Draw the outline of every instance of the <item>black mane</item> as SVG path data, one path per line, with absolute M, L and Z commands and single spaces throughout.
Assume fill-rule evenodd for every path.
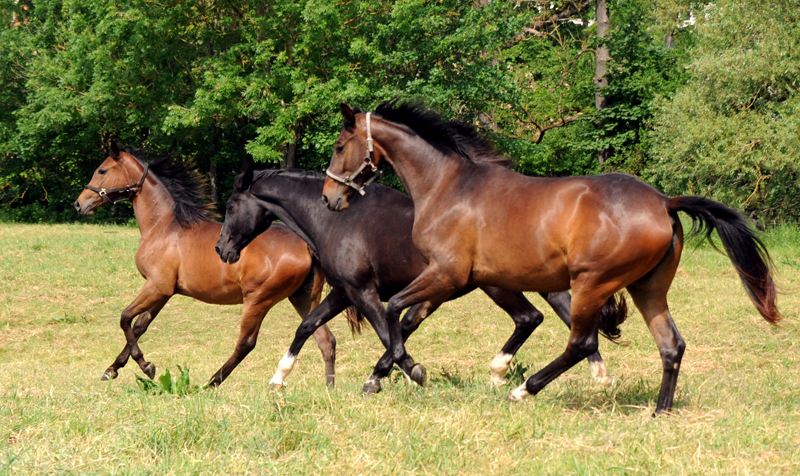
M 316 178 L 325 177 L 325 175 L 315 171 L 310 170 L 291 168 L 293 169 L 280 169 L 276 168 L 274 169 L 264 169 L 255 171 L 254 174 L 253 181 L 260 178 L 270 178 L 279 175 L 285 175 L 297 178 L 313 177 Z
M 174 202 L 173 212 L 177 221 L 182 228 L 189 228 L 195 223 L 206 221 L 213 221 L 216 215 L 213 211 L 213 205 L 210 201 L 207 193 L 208 183 L 204 176 L 196 170 L 194 160 L 189 160 L 179 163 L 167 158 L 160 158 L 149 163 L 148 173 L 152 173 L 160 180 L 172 197 Z M 128 146 L 124 148 L 127 153 L 143 163 L 143 150 Z
M 380 104 L 375 110 L 375 115 L 389 121 L 404 125 L 410 128 L 420 137 L 442 153 L 453 153 L 465 160 L 472 162 L 487 162 L 507 166 L 512 162 L 508 159 L 497 155 L 493 147 L 479 132 L 475 126 L 457 121 L 444 121 L 439 114 L 425 107 L 421 101 L 401 101 L 396 98 Z

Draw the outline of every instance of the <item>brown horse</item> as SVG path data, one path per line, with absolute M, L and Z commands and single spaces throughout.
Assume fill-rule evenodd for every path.
M 163 160 L 146 164 L 133 154 L 133 149 L 122 153 L 113 142 L 110 156 L 101 163 L 89 183 L 74 204 L 80 214 L 89 215 L 105 202 L 111 204 L 124 200 L 131 200 L 141 235 L 140 245 L 135 258 L 137 267 L 147 282 L 133 301 L 122 313 L 120 323 L 126 338 L 125 348 L 103 375 L 102 380 L 114 379 L 131 355 L 150 379 L 155 376 L 155 365 L 145 361 L 137 341 L 170 298 L 178 293 L 212 304 L 244 304 L 240 334 L 233 354 L 210 379 L 208 386 L 218 386 L 255 346 L 260 327 L 266 314 L 273 306 L 287 297 L 303 319 L 318 304 L 324 279 L 317 262 L 312 257 L 304 241 L 285 227 L 274 227 L 254 240 L 242 254 L 241 260 L 233 265 L 224 264 L 214 253 L 214 246 L 222 228 L 202 201 L 204 183 L 199 174 L 188 170 L 185 166 Z M 324 358 L 328 385 L 334 385 L 335 339 L 327 327 L 321 327 L 314 335 Z
M 670 411 L 685 345 L 669 312 L 666 296 L 680 261 L 684 238 L 678 212 L 685 211 L 708 237 L 715 228 L 753 303 L 768 323 L 780 320 L 768 252 L 745 219 L 733 209 L 701 197 L 686 196 L 671 198 L 632 176 L 620 174 L 567 178 L 535 178 L 523 176 L 495 163 L 500 161 L 471 125 L 444 121 L 418 104 L 392 102 L 381 104 L 374 113 L 363 114 L 342 104 L 344 127 L 337 139 L 322 198 L 333 211 L 347 208 L 349 194 L 363 187 L 384 161 L 392 167 L 415 203 L 413 241 L 429 265 L 410 285 L 389 300 L 386 312 L 392 347 L 378 365 L 394 359 L 406 372 L 411 369 L 397 324 L 400 310 L 425 301 L 436 307 L 455 291 L 469 285 L 495 286 L 511 290 L 549 292 L 572 289 L 571 332 L 565 352 L 511 393 L 509 399 L 518 400 L 542 390 L 552 380 L 598 349 L 599 311 L 608 298 L 623 288 L 628 290 L 657 343 L 663 363 L 662 385 L 655 412 Z

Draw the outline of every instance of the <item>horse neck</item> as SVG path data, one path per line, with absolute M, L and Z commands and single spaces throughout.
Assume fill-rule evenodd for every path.
M 132 200 L 133 209 L 142 239 L 146 240 L 155 232 L 172 223 L 174 219 L 174 202 L 172 197 L 164 186 L 152 173 L 148 173 L 142 186 Z M 125 161 L 125 167 L 133 183 L 137 183 L 143 172 L 143 164 L 131 158 Z
M 259 193 L 258 187 L 251 188 L 254 195 L 268 203 L 271 211 L 288 227 L 305 241 L 317 253 L 317 242 L 325 237 L 325 231 L 329 228 L 320 213 L 326 211 L 322 205 L 320 199 L 322 192 L 323 179 L 310 178 L 306 179 L 278 175 L 268 179 L 273 181 L 272 185 Z
M 445 155 L 416 134 L 410 133 L 404 128 L 385 121 L 380 121 L 380 126 L 374 129 L 373 134 L 380 145 L 386 152 L 385 157 L 402 183 L 418 209 L 427 197 L 437 192 L 441 187 L 446 186 L 454 179 L 467 164 L 462 160 L 456 157 Z

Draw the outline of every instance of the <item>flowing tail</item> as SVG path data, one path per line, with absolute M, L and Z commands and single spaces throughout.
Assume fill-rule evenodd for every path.
M 722 204 L 706 198 L 694 196 L 683 196 L 669 199 L 666 207 L 673 216 L 680 211 L 684 212 L 692 218 L 693 225 L 691 234 L 703 233 L 712 245 L 711 232 L 716 229 L 728 256 L 736 269 L 751 300 L 764 319 L 775 325 L 781 318 L 776 305 L 777 294 L 771 271 L 773 263 L 764 244 L 750 227 L 748 221 L 737 211 Z
M 613 342 L 617 342 L 621 335 L 621 330 L 619 327 L 626 319 L 628 315 L 628 308 L 625 294 L 621 292 L 611 296 L 603 306 L 600 313 L 600 325 L 599 330 L 600 334 Z

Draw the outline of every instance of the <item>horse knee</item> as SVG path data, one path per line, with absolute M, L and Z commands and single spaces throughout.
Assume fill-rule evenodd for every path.
M 239 342 L 237 347 L 239 352 L 244 355 L 248 354 L 256 347 L 257 341 L 256 337 L 248 337 Z
M 597 352 L 599 346 L 596 334 L 591 336 L 583 336 L 577 339 L 571 340 L 568 346 L 567 355 L 569 359 L 578 362 Z
M 518 327 L 522 327 L 526 329 L 534 329 L 538 327 L 544 321 L 544 317 L 543 313 L 536 309 L 532 310 L 534 311 L 524 314 L 523 318 L 519 320 L 516 324 Z
M 318 320 L 310 321 L 304 320 L 298 328 L 296 334 L 297 337 L 307 338 L 313 334 L 320 327 L 322 323 Z

